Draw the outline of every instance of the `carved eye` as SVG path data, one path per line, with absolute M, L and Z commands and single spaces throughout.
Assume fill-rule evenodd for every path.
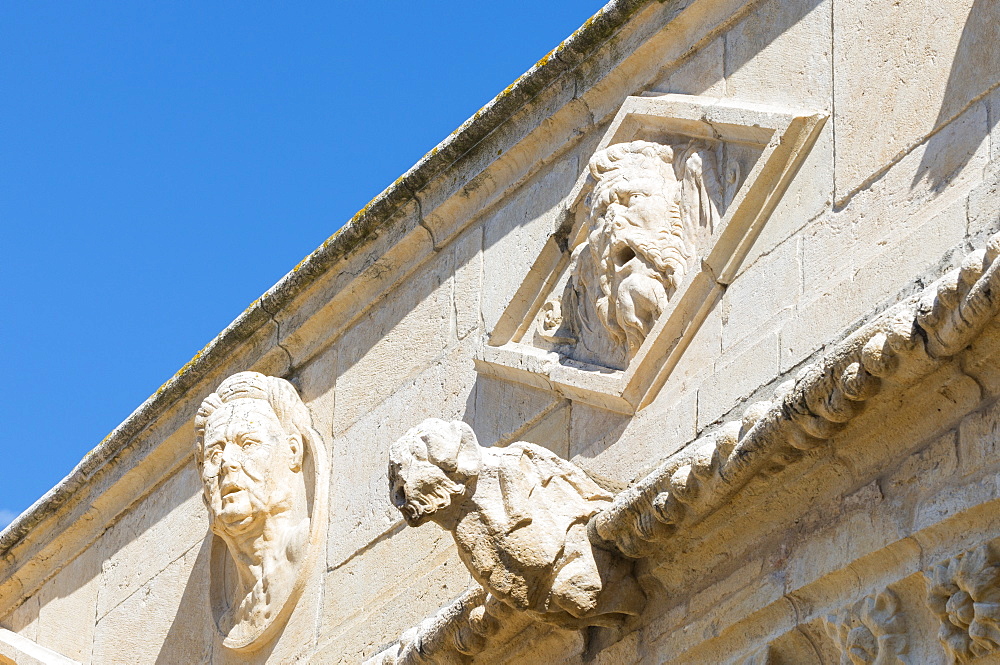
M 648 196 L 643 192 L 632 192 L 626 195 L 626 205 L 630 206 L 638 202 Z

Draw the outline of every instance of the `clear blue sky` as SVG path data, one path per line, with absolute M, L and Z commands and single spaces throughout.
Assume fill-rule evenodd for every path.
M 1 405 L 5 427 L 0 443 L 0 528 L 59 481 L 83 456 L 249 304 L 431 148 L 602 7 L 602 0 L 383 2 L 360 3 L 110 2 L 31 2 L 4 2 L 0 8 L 0 218 L 2 232 L 0 343 L 4 351 Z

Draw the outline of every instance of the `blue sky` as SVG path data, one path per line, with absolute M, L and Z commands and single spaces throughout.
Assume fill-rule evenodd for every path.
M 0 345 L 5 351 L 0 399 L 5 431 L 0 443 L 0 528 L 56 483 L 97 443 L 248 305 L 445 136 L 602 7 L 602 0 L 404 3 L 32 2 L 25 0 L 0 5 L 0 215 L 3 233 L 0 279 L 7 299 L 0 320 Z

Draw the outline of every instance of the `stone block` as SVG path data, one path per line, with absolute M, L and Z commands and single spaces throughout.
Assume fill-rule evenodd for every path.
M 339 366 L 337 345 L 331 345 L 315 355 L 289 379 L 297 389 L 303 401 L 309 408 L 314 428 L 320 432 L 329 446 L 334 424 L 336 404 L 337 373 Z
M 0 620 L 0 626 L 22 635 L 31 640 L 38 640 L 39 595 L 35 594 L 31 596 Z
M 1000 68 L 1000 49 L 995 38 L 999 11 L 993 2 L 919 0 L 908 3 L 890 4 L 869 0 L 864 2 L 834 3 L 834 56 L 837 121 L 837 196 L 842 198 L 954 118 L 996 82 Z M 939 187 L 955 161 L 962 161 L 965 151 L 943 137 L 931 138 L 926 165 L 929 178 Z M 986 138 L 986 125 L 974 129 L 979 138 Z
M 789 184 L 787 189 L 768 218 L 740 268 L 741 273 L 753 266 L 760 256 L 770 254 L 775 248 L 820 219 L 833 203 L 834 155 L 834 123 L 829 119 L 820 131 L 812 147 Z
M 1000 402 L 995 402 L 964 418 L 959 427 L 958 453 L 960 473 L 964 476 L 970 476 L 995 467 L 1000 451 Z
M 483 230 L 481 226 L 474 226 L 453 242 L 450 250 L 454 253 L 453 263 L 455 272 L 454 277 L 454 300 L 456 335 L 459 340 L 473 333 L 483 334 L 482 314 L 480 301 L 483 288 Z
M 742 348 L 737 347 L 716 362 L 715 371 L 698 389 L 697 406 L 697 424 L 699 431 L 718 421 L 740 402 L 760 387 L 773 380 L 779 374 L 779 344 L 777 332 L 761 333 L 761 335 Z
M 361 556 L 352 558 L 334 567 L 325 574 L 326 593 L 322 621 L 330 643 L 320 645 L 321 653 L 332 658 L 348 658 L 362 654 L 366 657 L 377 651 L 377 647 L 393 640 L 410 627 L 415 626 L 463 592 L 470 583 L 470 575 L 458 557 L 451 534 L 432 523 L 418 528 L 402 526 L 371 543 Z
M 744 271 L 726 288 L 722 303 L 722 351 L 730 349 L 738 342 L 763 330 L 773 330 L 779 327 L 794 309 L 802 293 L 801 240 L 793 238 L 776 247 L 770 254 L 761 258 L 751 267 Z
M 90 548 L 81 554 L 46 583 L 39 592 L 38 643 L 80 663 L 90 664 L 93 645 L 94 625 L 97 614 L 98 595 L 102 568 L 97 548 Z
M 663 400 L 639 412 L 615 439 L 614 419 L 607 424 L 611 426 L 601 437 L 602 429 L 597 426 L 597 419 L 608 418 L 609 414 L 599 409 L 578 404 L 573 405 L 573 423 L 570 431 L 575 432 L 574 443 L 578 446 L 572 459 L 597 479 L 609 481 L 616 487 L 621 487 L 651 471 L 665 459 L 695 438 L 697 419 L 697 392 L 663 395 Z
M 506 279 L 507 275 L 523 275 L 528 272 L 549 236 L 555 229 L 561 217 L 563 201 L 586 166 L 590 154 L 575 151 L 566 154 L 543 168 L 509 197 L 503 207 L 484 216 L 482 223 L 484 231 L 483 249 L 484 277 L 482 298 L 483 316 L 487 332 L 494 329 L 501 315 L 511 301 L 519 285 L 520 279 Z
M 604 475 L 604 471 L 592 465 L 587 461 L 597 458 L 601 453 L 619 442 L 631 419 L 626 416 L 574 401 L 571 408 L 569 452 L 572 460 L 588 471 Z
M 159 663 L 211 663 L 215 627 L 207 600 L 208 579 L 208 545 L 204 543 L 192 547 L 179 558 L 172 562 L 114 606 L 95 623 L 93 663 L 129 663 L 137 665 Z
M 719 298 L 707 315 L 701 326 L 694 332 L 688 345 L 667 378 L 662 389 L 648 409 L 665 408 L 666 395 L 678 395 L 696 390 L 714 371 L 715 364 L 722 355 L 723 323 L 723 299 Z
M 885 501 L 877 482 L 872 482 L 849 495 L 827 503 L 809 517 L 814 528 L 809 530 L 803 529 L 790 548 L 787 557 L 774 572 L 783 577 L 786 592 L 793 592 L 843 568 L 846 562 L 852 562 L 895 542 L 904 536 L 883 508 Z
M 831 12 L 833 3 L 814 0 L 764 0 L 725 33 L 725 67 L 727 95 L 742 99 L 822 111 L 832 109 Z
M 652 89 L 657 92 L 724 97 L 726 90 L 724 63 L 725 39 L 720 37 L 712 40 L 670 68 L 654 85 Z
M 941 485 L 948 482 L 958 467 L 957 437 L 955 432 L 949 432 L 933 441 L 926 447 L 907 456 L 898 467 L 886 475 L 880 484 L 886 497 L 890 500 L 899 499 L 906 502 L 914 501 L 920 496 L 937 491 Z
M 470 393 L 475 380 L 475 371 L 470 359 L 471 338 L 467 338 L 452 352 L 434 362 L 430 367 L 396 390 L 390 399 L 371 407 L 351 428 L 337 436 L 332 443 L 332 481 L 330 494 L 331 520 L 328 535 L 328 565 L 335 566 L 402 521 L 399 513 L 390 503 L 387 475 L 389 447 L 394 440 L 425 418 L 462 419 L 469 415 Z
M 202 499 L 202 488 L 200 478 L 192 460 L 155 488 L 135 508 L 125 515 L 93 546 L 99 550 L 103 566 L 100 578 L 100 590 L 97 606 L 97 619 L 101 618 L 185 553 L 195 544 L 202 542 L 208 532 L 208 518 Z M 193 427 L 188 436 L 194 440 Z
M 1000 229 L 1000 159 L 993 157 L 984 169 L 984 179 L 982 183 L 973 189 L 969 195 L 968 206 L 968 236 L 982 240 Z M 997 109 L 990 112 L 1000 114 L 1000 97 L 991 103 L 991 108 L 996 105 Z M 994 143 L 1000 143 L 999 139 Z
M 454 340 L 454 318 L 452 272 L 452 254 L 445 252 L 426 263 L 376 306 L 369 308 L 362 317 L 341 336 L 337 343 L 338 352 L 337 395 L 334 419 L 334 433 L 342 432 L 416 376 L 442 355 Z
M 569 440 L 572 406 L 570 400 L 562 400 L 557 403 L 542 416 L 532 422 L 514 437 L 513 440 L 531 442 L 546 448 L 565 459 L 569 459 Z
M 474 402 L 476 406 L 471 424 L 482 445 L 491 445 L 497 442 L 504 444 L 512 442 L 532 424 L 537 421 L 563 401 L 561 397 L 549 391 L 534 388 L 521 384 L 479 375 L 476 379 L 474 390 Z
M 900 228 L 866 228 L 864 214 L 856 222 L 837 219 L 819 226 L 804 238 L 803 260 L 805 300 L 797 306 L 794 314 L 781 331 L 781 367 L 784 372 L 794 367 L 821 346 L 837 338 L 850 327 L 878 309 L 894 303 L 907 288 L 915 292 L 914 277 L 929 273 L 932 279 L 951 265 L 953 248 L 962 244 L 965 231 L 965 201 L 957 200 L 944 209 L 925 217 L 914 215 L 917 221 L 900 222 Z

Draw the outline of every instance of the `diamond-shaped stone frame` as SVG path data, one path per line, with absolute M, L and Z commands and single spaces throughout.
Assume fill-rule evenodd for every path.
M 652 402 L 703 321 L 736 275 L 741 264 L 804 159 L 828 116 L 821 114 L 708 97 L 669 94 L 628 97 L 596 149 L 653 135 L 674 134 L 717 141 L 747 144 L 762 148 L 761 154 L 735 194 L 715 232 L 715 243 L 685 278 L 646 339 L 624 371 L 584 363 L 521 341 L 567 264 L 572 249 L 586 237 L 584 214 L 574 214 L 586 192 L 586 171 L 578 179 L 568 198 L 568 212 L 573 220 L 569 234 L 557 231 L 549 240 L 475 361 L 479 373 L 550 390 L 569 398 L 631 415 Z M 567 237 L 574 240 L 568 247 L 564 241 Z

